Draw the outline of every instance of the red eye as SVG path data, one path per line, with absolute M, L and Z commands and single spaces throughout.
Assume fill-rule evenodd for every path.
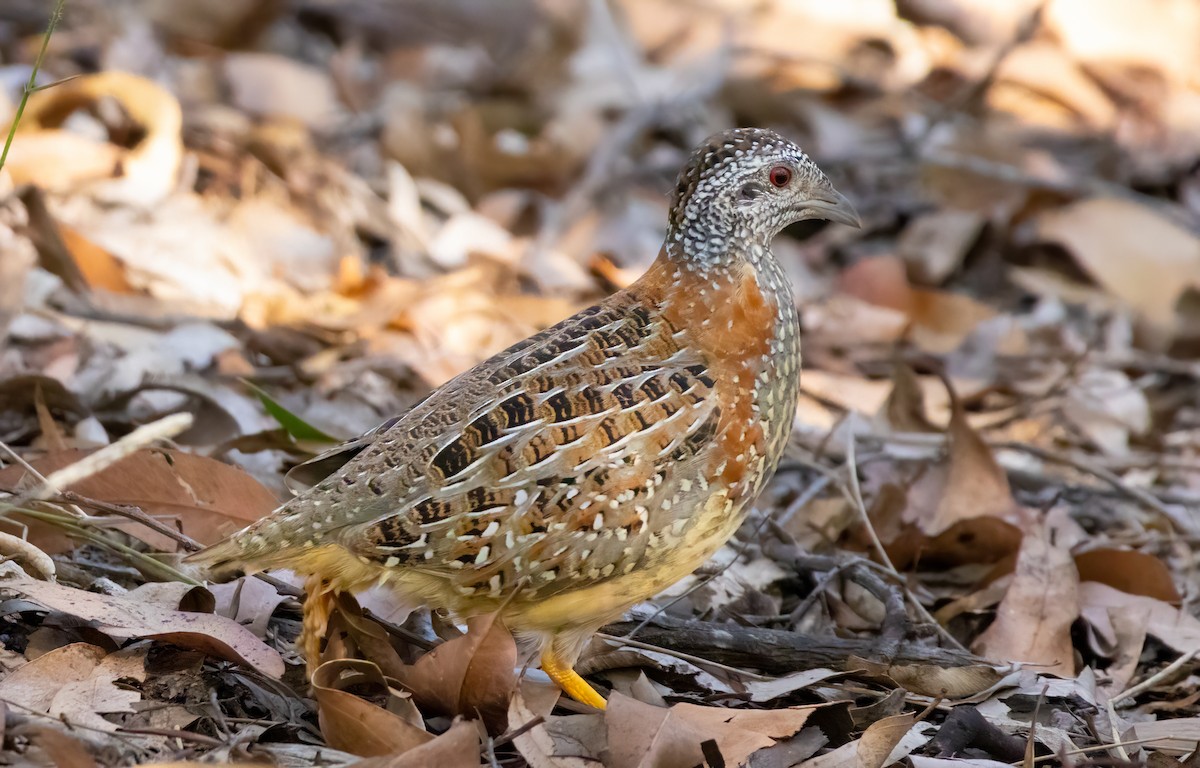
M 783 188 L 791 181 L 792 175 L 792 171 L 789 167 L 780 165 L 772 168 L 769 175 L 770 181 L 776 188 Z

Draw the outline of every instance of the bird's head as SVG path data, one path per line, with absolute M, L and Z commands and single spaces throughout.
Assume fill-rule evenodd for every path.
M 768 129 L 733 129 L 711 136 L 696 149 L 678 179 L 673 195 L 667 242 L 668 250 L 685 259 L 703 260 L 721 255 L 740 245 L 765 245 L 788 224 L 807 219 L 824 219 L 857 227 L 861 222 L 853 207 L 798 145 Z

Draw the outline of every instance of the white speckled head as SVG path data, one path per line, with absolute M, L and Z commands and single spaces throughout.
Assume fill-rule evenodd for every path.
M 770 130 L 749 128 L 729 130 L 710 137 L 698 147 L 679 176 L 673 196 L 666 250 L 675 258 L 701 265 L 709 265 L 738 257 L 743 247 L 765 246 L 789 223 L 807 219 L 825 219 L 859 227 L 859 219 L 852 206 L 833 186 L 813 161 L 794 143 Z

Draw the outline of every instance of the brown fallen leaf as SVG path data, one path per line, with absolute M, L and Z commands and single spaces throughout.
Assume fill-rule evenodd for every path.
M 400 683 L 412 693 L 418 704 L 441 714 L 481 717 L 493 734 L 503 731 L 506 725 L 509 699 L 516 685 L 517 649 L 511 635 L 494 613 L 469 620 L 467 634 L 439 645 L 397 676 Z
M 275 678 L 281 677 L 284 671 L 284 663 L 277 651 L 261 642 L 248 630 L 227 618 L 211 614 L 180 611 L 128 597 L 92 593 L 56 584 L 26 579 L 10 579 L 0 583 L 0 589 L 16 592 L 50 610 L 68 614 L 93 624 L 97 630 L 117 638 L 144 638 L 157 639 L 198 650 L 219 658 L 251 666 L 263 674 Z
M 448 730 L 429 741 L 400 754 L 369 758 L 350 764 L 347 768 L 477 768 L 481 765 L 479 730 L 475 723 L 457 718 Z
M 880 768 L 887 763 L 892 752 L 915 723 L 915 716 L 910 712 L 887 717 L 872 724 L 865 730 L 858 743 L 856 764 L 857 768 Z
M 92 194 L 107 201 L 150 206 L 162 199 L 174 189 L 182 157 L 182 112 L 179 102 L 171 92 L 150 79 L 123 71 L 106 71 L 77 77 L 65 81 L 55 88 L 38 90 L 30 97 L 18 126 L 18 133 L 58 138 L 58 142 L 24 161 L 18 156 L 9 159 L 9 169 L 16 178 L 25 178 L 44 187 L 48 162 L 63 169 L 51 175 L 59 187 L 75 189 L 85 183 Z M 94 105 L 108 98 L 117 101 L 136 126 L 140 141 L 128 149 L 109 143 L 71 141 L 75 151 L 65 159 L 53 155 L 72 134 L 60 128 L 71 115 L 85 106 Z M 73 161 L 98 152 L 103 163 L 90 159 L 82 173 Z M 17 141 L 13 147 L 19 151 L 26 141 Z
M 330 746 L 364 757 L 399 755 L 432 741 L 434 737 L 405 718 L 355 695 L 346 689 L 367 687 L 376 691 L 383 690 L 390 698 L 394 693 L 377 666 L 367 661 L 342 659 L 323 663 L 313 674 L 312 683 L 318 706 L 318 717 L 322 733 Z
M 853 657 L 847 661 L 847 668 L 860 669 L 870 674 L 889 678 L 906 691 L 920 695 L 950 699 L 966 698 L 985 691 L 997 683 L 1004 675 L 993 666 L 981 664 L 961 667 L 944 668 L 929 664 L 884 664 L 865 659 Z
M 1141 551 L 1109 548 L 1098 548 L 1074 555 L 1080 582 L 1091 581 L 1101 583 L 1132 595 L 1142 595 L 1175 605 L 1180 603 L 1181 597 L 1175 585 L 1169 569 L 1163 560 Z
M 702 743 L 713 741 L 728 765 L 741 765 L 757 750 L 772 746 L 779 740 L 794 736 L 818 707 L 796 707 L 773 710 L 751 710 L 679 704 L 666 708 L 650 705 L 614 692 L 605 715 L 608 728 L 609 754 L 605 764 L 613 768 L 689 768 L 707 762 Z
M 336 607 L 331 616 L 326 634 L 327 642 L 322 655 L 323 660 L 364 658 L 374 663 L 384 675 L 398 679 L 405 674 L 407 666 L 391 643 L 389 632 L 376 621 L 364 615 L 361 607 L 354 597 L 344 593 L 337 596 Z
M 832 751 L 801 763 L 802 768 L 879 768 L 896 763 L 927 742 L 929 737 L 924 734 L 934 726 L 927 723 L 914 723 L 912 714 L 902 714 L 885 718 L 869 726 L 860 738 L 843 745 Z
M 203 544 L 210 544 L 268 513 L 279 505 L 276 497 L 252 476 L 237 467 L 205 457 L 174 450 L 148 449 L 136 453 L 65 489 L 91 499 L 119 505 L 134 506 L 151 516 L 178 520 L 183 532 Z M 29 463 L 44 475 L 48 475 L 87 456 L 89 451 L 72 450 L 44 456 Z M 0 470 L 0 490 L 16 492 L 31 480 L 23 468 L 13 465 Z M 174 543 L 136 523 L 121 523 L 119 528 L 154 545 L 175 547 Z M 47 546 L 52 553 L 62 549 Z M 37 533 L 45 528 L 32 526 Z
M 890 557 L 897 567 L 906 568 L 918 563 L 944 568 L 964 564 L 1000 562 L 1015 552 L 1021 539 L 1021 531 L 1017 524 L 1018 507 L 1013 498 L 1006 474 L 988 445 L 968 421 L 957 398 L 951 391 L 951 414 L 947 432 L 946 454 L 914 480 L 885 478 L 877 482 L 885 492 L 878 495 L 871 511 L 871 517 Z M 917 407 L 914 395 L 904 393 L 911 386 L 898 384 L 894 418 L 912 424 L 913 418 L 902 414 Z
M 514 692 L 509 705 L 508 717 L 512 730 L 525 729 L 513 739 L 513 743 L 532 768 L 592 768 L 608 748 L 605 738 L 604 713 L 556 716 L 549 715 L 561 694 L 555 687 L 525 679 Z
M 9 732 L 13 738 L 26 738 L 39 749 L 55 768 L 96 768 L 97 764 L 92 756 L 93 747 L 55 727 L 31 724 L 18 725 Z M 41 764 L 38 760 L 32 764 Z
M 1200 645 L 1200 620 L 1174 606 L 1151 597 L 1129 594 L 1100 583 L 1089 581 L 1078 585 L 1082 617 L 1111 642 L 1115 643 L 1115 634 L 1111 621 L 1111 612 L 1116 611 L 1147 615 L 1145 624 L 1147 633 L 1155 637 L 1179 653 L 1188 653 Z
M 70 681 L 85 679 L 108 653 L 101 647 L 84 643 L 72 643 L 48 652 L 10 673 L 0 683 L 0 699 L 19 703 L 24 707 L 44 712 L 48 710 L 58 690 Z
M 1040 671 L 1072 678 L 1075 672 L 1074 648 L 1070 634 L 1071 626 L 1080 613 L 1079 578 L 1072 558 L 1066 547 L 1055 541 L 1056 531 L 1050 522 L 1030 525 L 1023 538 L 1012 583 L 998 608 L 995 620 L 975 642 L 974 649 L 987 659 L 1004 662 L 1023 662 L 1040 665 Z
M 947 451 L 949 460 L 945 467 L 944 483 L 932 513 L 915 519 L 926 533 L 935 534 L 943 532 L 959 521 L 979 517 L 992 517 L 1003 520 L 1011 517 L 1016 508 L 1005 472 L 997 462 L 991 449 L 982 438 L 968 423 L 960 403 L 953 404 L 947 435 Z
M 1162 343 L 1169 341 L 1176 329 L 1176 304 L 1186 289 L 1200 287 L 1200 238 L 1136 201 L 1113 198 L 1097 198 L 1079 202 L 1044 214 L 1036 221 L 1039 238 L 1061 244 L 1096 282 L 1137 312 Z

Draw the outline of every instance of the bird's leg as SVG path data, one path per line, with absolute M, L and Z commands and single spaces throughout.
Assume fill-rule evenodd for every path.
M 336 594 L 322 578 L 313 574 L 305 582 L 306 595 L 303 605 L 302 632 L 297 644 L 306 662 L 308 675 L 311 676 L 321 662 L 321 642 L 327 632 L 330 617 L 336 603 Z
M 560 653 L 551 644 L 541 653 L 541 668 L 559 688 L 569 696 L 582 703 L 602 710 L 607 708 L 606 700 L 587 682 L 578 674 Z

